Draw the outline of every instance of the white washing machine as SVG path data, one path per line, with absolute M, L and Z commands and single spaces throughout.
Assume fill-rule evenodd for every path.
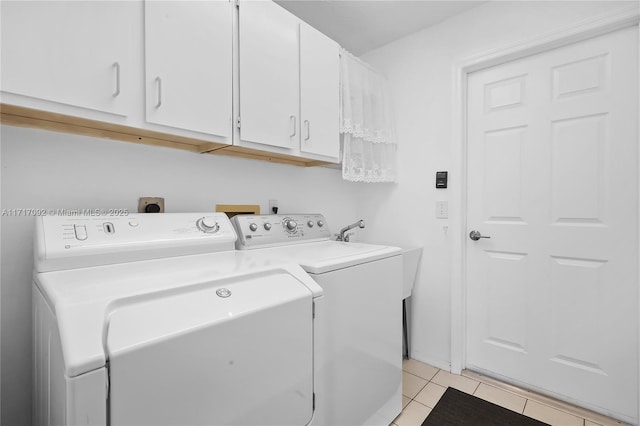
M 316 415 L 321 424 L 340 426 L 351 425 L 389 425 L 402 410 L 402 313 L 403 263 L 400 249 L 396 247 L 334 241 L 323 216 L 318 214 L 303 215 L 239 215 L 231 218 L 238 234 L 237 248 L 254 254 L 257 259 L 286 260 L 299 264 L 323 288 L 325 314 L 320 322 L 320 335 L 321 349 L 318 353 L 318 396 L 316 402 Z
M 314 376 L 315 351 L 319 346 L 314 325 L 322 315 L 322 289 L 297 265 L 281 262 L 261 262 L 233 249 L 237 235 L 225 214 L 184 214 L 131 215 L 126 217 L 42 217 L 37 220 L 33 295 L 34 317 L 34 425 L 295 425 L 318 424 L 314 418 L 315 381 Z

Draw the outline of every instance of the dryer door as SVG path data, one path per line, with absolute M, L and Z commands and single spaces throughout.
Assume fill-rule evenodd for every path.
M 313 343 L 312 294 L 302 283 L 284 271 L 279 270 L 195 285 L 176 290 L 122 300 L 114 304 L 109 315 L 106 342 L 110 373 L 110 413 L 112 425 L 302 425 L 310 422 L 313 412 Z

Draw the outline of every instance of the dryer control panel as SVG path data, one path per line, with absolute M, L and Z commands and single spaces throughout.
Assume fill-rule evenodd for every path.
M 330 240 L 331 233 L 322 214 L 291 214 L 289 215 L 237 215 L 233 217 L 232 221 L 238 235 L 235 248 L 241 249 L 262 248 L 287 244 L 303 243 L 313 241 Z
M 81 267 L 102 265 L 154 259 L 184 255 L 233 250 L 236 237 L 235 231 L 225 213 L 197 213 L 132 214 L 125 216 L 45 216 L 37 218 L 35 249 L 35 258 L 36 270 L 40 272 Z

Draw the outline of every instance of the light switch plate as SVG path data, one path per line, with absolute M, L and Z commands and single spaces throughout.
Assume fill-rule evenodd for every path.
M 436 201 L 436 218 L 440 218 L 444 219 L 448 218 L 448 202 L 446 201 Z

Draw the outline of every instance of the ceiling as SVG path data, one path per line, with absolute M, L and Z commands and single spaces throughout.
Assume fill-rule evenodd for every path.
M 452 16 L 486 2 L 483 1 L 429 0 L 300 0 L 275 0 L 278 4 L 336 41 L 347 50 L 357 56 L 396 40 L 424 28 L 435 25 Z

